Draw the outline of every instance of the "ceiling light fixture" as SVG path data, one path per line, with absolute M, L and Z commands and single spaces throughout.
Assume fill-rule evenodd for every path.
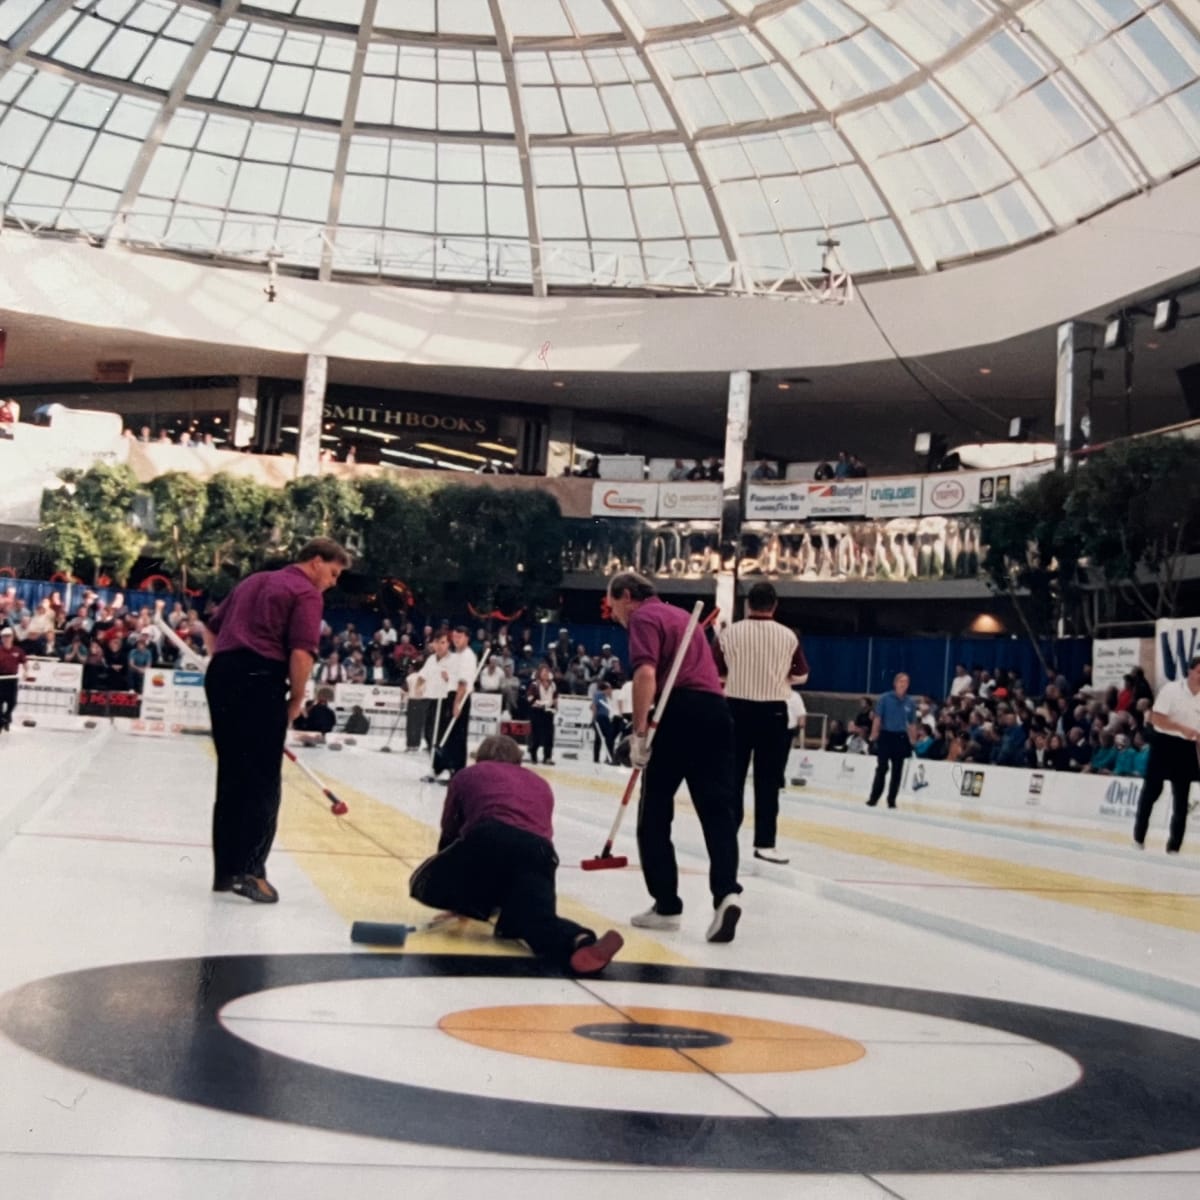
M 560 380 L 555 380 L 552 384 L 553 387 L 560 389 L 565 387 L 565 382 Z
M 482 463 L 487 461 L 486 457 L 466 451 L 456 449 L 435 443 L 415 443 L 415 448 L 427 450 L 442 454 L 460 457 L 473 461 Z
M 981 367 L 978 370 L 978 374 L 986 376 L 992 374 L 992 368 L 988 367 Z
M 790 390 L 791 384 L 787 381 L 781 381 L 777 383 L 778 390 L 784 390 L 782 391 Z

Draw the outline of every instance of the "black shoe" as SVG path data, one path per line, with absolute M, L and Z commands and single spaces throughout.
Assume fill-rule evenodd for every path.
M 866 802 L 866 807 L 875 807 L 878 803 L 877 799 L 871 799 Z
M 212 891 L 220 893 L 232 891 L 236 877 L 231 875 L 214 876 Z
M 894 809 L 898 806 L 893 802 L 889 802 L 887 806 L 890 809 Z
M 779 854 L 777 850 L 773 847 L 768 847 L 760 848 L 756 847 L 753 852 L 754 858 L 773 864 L 784 865 L 789 863 L 789 859 Z
M 278 892 L 265 878 L 249 875 L 240 875 L 234 877 L 231 888 L 233 892 L 257 903 L 277 903 L 279 898 Z

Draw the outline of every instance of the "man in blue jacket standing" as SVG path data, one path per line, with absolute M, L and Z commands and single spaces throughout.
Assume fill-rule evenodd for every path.
M 908 674 L 900 673 L 895 676 L 893 690 L 880 696 L 876 704 L 872 721 L 871 740 L 876 747 L 877 766 L 867 807 L 876 806 L 883 792 L 884 784 L 890 765 L 891 773 L 887 802 L 889 808 L 895 808 L 903 771 L 904 760 L 910 757 L 918 732 L 916 704 L 908 694 L 910 680 Z

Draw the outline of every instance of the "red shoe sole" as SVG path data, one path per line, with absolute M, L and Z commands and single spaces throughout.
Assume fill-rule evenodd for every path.
M 572 971 L 580 975 L 596 974 L 603 970 L 624 945 L 624 940 L 620 934 L 613 930 L 609 930 L 594 943 L 579 948 L 571 955 L 570 964 Z

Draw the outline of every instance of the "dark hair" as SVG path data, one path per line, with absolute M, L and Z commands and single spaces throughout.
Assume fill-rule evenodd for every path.
M 464 624 L 460 624 L 453 627 L 452 632 L 459 633 L 470 636 L 470 629 Z
M 609 583 L 608 594 L 610 598 L 618 598 L 624 593 L 628 593 L 630 599 L 636 601 L 645 601 L 656 594 L 656 589 L 651 580 L 633 571 L 622 571 L 613 576 Z
M 318 558 L 325 562 L 338 562 L 345 566 L 350 566 L 350 556 L 346 549 L 333 539 L 320 537 L 312 539 L 303 546 L 297 555 L 296 562 L 303 563 Z
M 778 599 L 776 590 L 773 585 L 768 582 L 758 582 L 752 586 L 747 597 L 747 603 L 750 610 L 756 612 L 766 612 L 775 607 Z

